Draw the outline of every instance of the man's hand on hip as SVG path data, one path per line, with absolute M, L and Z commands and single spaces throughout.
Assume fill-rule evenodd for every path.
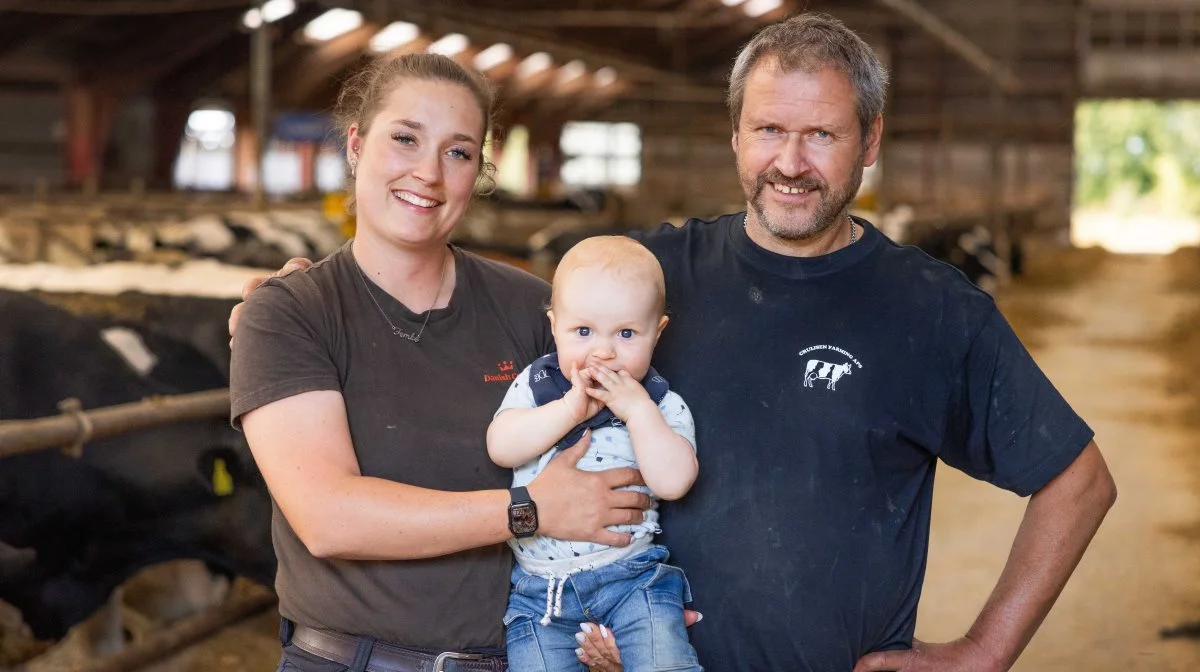
M 977 642 L 964 637 L 947 643 L 928 643 L 914 640 L 912 649 L 903 651 L 887 651 L 870 653 L 860 658 L 852 672 L 1006 672 L 1008 668 L 993 657 Z

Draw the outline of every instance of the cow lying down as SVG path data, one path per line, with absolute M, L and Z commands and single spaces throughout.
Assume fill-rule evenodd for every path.
M 0 459 L 0 599 L 17 608 L 37 639 L 57 639 L 106 602 L 117 587 L 145 566 L 165 561 L 191 557 L 222 573 L 242 575 L 270 586 L 275 564 L 269 533 L 270 500 L 240 435 L 230 428 L 227 418 L 214 418 L 141 431 L 86 444 L 78 460 L 52 448 Z M 160 336 L 143 327 L 120 327 L 80 318 L 21 293 L 0 291 L 0 421 L 55 415 L 58 401 L 73 396 L 87 409 L 140 400 L 144 397 L 220 388 L 227 384 L 216 365 L 187 344 Z

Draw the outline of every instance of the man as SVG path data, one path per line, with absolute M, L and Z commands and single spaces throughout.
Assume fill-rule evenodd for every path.
M 836 20 L 822 15 L 801 15 L 763 29 L 741 52 L 730 76 L 729 102 L 737 167 L 748 211 L 657 231 L 643 240 L 664 266 L 672 321 L 653 363 L 693 407 L 702 469 L 691 494 L 663 507 L 663 542 L 686 573 L 704 619 L 690 633 L 703 666 L 716 671 L 999 671 L 1011 668 L 1058 596 L 1115 497 L 1115 486 L 1088 428 L 1046 380 L 989 298 L 950 267 L 887 240 L 869 222 L 847 215 L 865 167 L 874 163 L 879 151 L 887 75 L 869 46 Z M 937 460 L 1031 499 L 1000 580 L 978 618 L 961 639 L 939 645 L 912 640 L 927 551 L 934 470 Z M 616 649 L 594 629 L 583 657 L 595 669 L 618 669 Z
M 644 240 L 664 264 L 673 323 L 665 335 L 654 364 L 692 405 L 703 467 L 691 494 L 664 507 L 664 543 L 687 572 L 704 619 L 691 633 L 702 663 L 711 670 L 1008 670 L 1032 637 L 1114 500 L 1115 486 L 1087 426 L 1075 415 L 1037 368 L 988 297 L 951 268 L 890 242 L 867 222 L 847 216 L 865 167 L 874 163 L 879 151 L 887 75 L 870 48 L 839 22 L 826 16 L 802 15 L 764 29 L 741 51 L 732 71 L 728 96 L 738 174 L 747 199 L 748 211 L 657 233 Z M 963 638 L 940 645 L 912 641 L 927 549 L 934 467 L 937 459 L 1031 499 L 1003 574 L 985 608 Z

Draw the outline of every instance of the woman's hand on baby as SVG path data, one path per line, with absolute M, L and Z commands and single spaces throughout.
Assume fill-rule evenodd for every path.
M 623 668 L 615 634 L 605 626 L 593 623 L 585 623 L 580 625 L 580 633 L 576 633 L 576 639 L 579 644 L 576 654 L 580 661 L 589 667 L 590 672 L 622 672 Z M 683 613 L 685 626 L 690 627 L 704 618 L 700 612 L 685 609 Z
M 591 397 L 587 392 L 591 380 L 590 375 L 586 370 L 581 371 L 573 364 L 570 376 L 572 386 L 564 396 L 563 400 L 570 412 L 573 420 L 577 424 L 593 417 L 603 408 L 604 404 L 600 401 Z
M 576 639 L 580 646 L 575 650 L 580 662 L 588 666 L 590 672 L 622 672 L 623 668 L 618 647 L 612 631 L 602 625 L 586 623 L 580 625 L 580 632 L 575 635 Z
M 296 270 L 304 270 L 312 266 L 313 262 L 306 258 L 291 258 L 279 270 L 269 274 L 252 277 L 244 283 L 242 290 L 242 301 L 232 308 L 228 321 L 228 331 L 231 338 L 229 343 L 232 347 L 232 338 L 236 329 L 237 322 L 240 311 L 244 308 L 244 303 L 252 292 L 267 280 L 271 278 L 285 276 Z
M 589 386 L 584 389 L 588 396 L 608 407 L 611 412 L 627 424 L 640 413 L 659 414 L 657 406 L 650 398 L 642 383 L 623 370 L 615 371 L 604 366 L 590 366 L 582 373 L 595 382 L 598 386 Z
M 591 437 L 590 431 L 585 433 L 579 442 L 556 455 L 528 486 L 530 495 L 537 507 L 539 522 L 538 534 L 573 541 L 587 541 L 616 546 L 629 545 L 631 535 L 612 532 L 606 528 L 613 525 L 641 524 L 644 520 L 644 511 L 650 507 L 650 498 L 641 492 L 616 489 L 631 485 L 645 485 L 638 470 L 625 467 L 593 472 L 581 470 L 576 465 L 586 452 Z

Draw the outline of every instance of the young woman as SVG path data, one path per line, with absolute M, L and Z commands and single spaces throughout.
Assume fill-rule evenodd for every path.
M 412 54 L 381 60 L 347 83 L 338 101 L 357 223 L 357 238 L 306 271 L 271 280 L 252 294 L 240 312 L 233 347 L 231 382 L 234 422 L 241 425 L 275 502 L 273 533 L 277 557 L 284 669 L 316 670 L 413 669 L 505 670 L 503 618 L 512 559 L 503 543 L 524 525 L 551 536 L 620 545 L 630 540 L 605 526 L 640 522 L 650 500 L 641 493 L 613 489 L 641 481 L 631 469 L 591 473 L 573 468 L 588 443 L 584 439 L 527 486 L 534 508 L 508 490 L 510 473 L 489 461 L 484 432 L 513 375 L 548 350 L 552 339 L 542 310 L 549 288 L 536 278 L 448 245 L 449 235 L 467 210 L 478 181 L 488 178 L 482 155 L 493 99 L 485 79 L 441 55 Z

